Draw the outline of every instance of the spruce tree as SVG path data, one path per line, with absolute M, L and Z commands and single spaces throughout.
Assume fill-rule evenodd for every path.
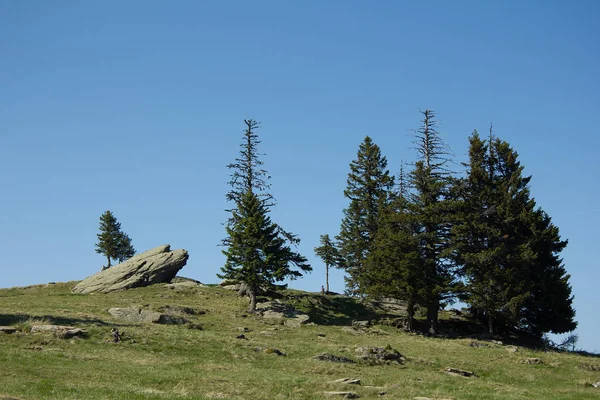
M 244 121 L 246 127 L 244 134 L 239 157 L 226 167 L 233 170 L 229 184 L 231 188 L 226 197 L 235 207 L 225 210 L 231 213 L 226 225 L 226 238 L 221 242 L 228 248 L 222 252 L 227 257 L 225 265 L 221 268 L 222 274 L 216 275 L 222 279 L 232 279 L 240 281 L 245 284 L 246 292 L 250 298 L 250 312 L 255 312 L 256 296 L 261 289 L 274 289 L 274 284 L 287 278 L 294 279 L 312 270 L 305 257 L 291 249 L 291 245 L 297 245 L 300 241 L 297 236 L 284 230 L 277 224 L 272 222 L 268 214 L 274 203 L 273 196 L 269 193 L 268 174 L 262 167 L 263 163 L 259 158 L 257 147 L 260 142 L 256 130 L 259 126 L 259 122 L 249 119 Z
M 340 256 L 339 251 L 336 244 L 331 240 L 328 234 L 323 234 L 325 235 L 320 235 L 320 246 L 314 248 L 315 253 L 324 263 L 326 267 L 326 279 L 325 292 L 328 293 L 329 291 L 329 267 L 343 268 L 343 261 Z
M 531 197 L 529 188 L 530 176 L 523 176 L 523 168 L 518 160 L 518 154 L 505 142 L 495 137 L 491 129 L 488 141 L 481 140 L 476 132 L 471 136 L 467 177 L 459 184 L 462 198 L 460 222 L 453 227 L 453 242 L 456 259 L 461 266 L 467 285 L 467 301 L 478 316 L 485 318 L 490 336 L 498 332 L 496 328 L 505 329 L 517 328 L 526 331 L 539 340 L 545 332 L 565 333 L 575 328 L 571 291 L 567 275 L 559 255 L 567 243 L 561 240 L 556 227 L 552 224 L 548 215 L 539 208 Z
M 115 260 L 122 262 L 131 257 L 135 254 L 135 250 L 132 245 L 131 239 L 128 235 L 121 231 L 121 225 L 111 211 L 106 210 L 100 217 L 100 231 L 97 235 L 99 241 L 95 245 L 97 253 L 102 254 L 107 257 L 107 265 L 102 268 L 103 270 L 111 267 L 111 260 Z
M 369 284 L 365 282 L 360 282 L 366 278 L 366 259 L 370 251 L 378 226 L 380 210 L 389 203 L 389 193 L 393 185 L 393 178 L 388 174 L 386 157 L 382 156 L 379 148 L 368 135 L 360 145 L 357 155 L 357 159 L 351 162 L 347 182 L 347 187 L 343 194 L 351 201 L 349 205 L 343 212 L 343 218 L 340 232 L 337 238 L 341 256 L 344 260 L 345 269 L 347 274 L 346 280 L 347 292 L 354 294 L 365 294 L 364 286 Z
M 277 225 L 273 223 L 268 215 L 268 207 L 250 190 L 243 195 L 234 213 L 235 223 L 225 228 L 230 239 L 229 246 L 223 253 L 227 258 L 225 265 L 221 270 L 220 278 L 239 280 L 247 285 L 247 292 L 250 298 L 249 312 L 255 312 L 256 296 L 259 290 L 270 290 L 275 288 L 274 283 L 289 278 L 293 279 L 302 276 L 301 272 L 306 272 L 311 270 L 305 258 L 290 248 L 285 239 L 279 234 Z
M 424 303 L 424 267 L 418 240 L 419 225 L 414 212 L 414 208 L 408 198 L 408 192 L 403 168 L 401 168 L 398 189 L 389 205 L 380 213 L 379 227 L 376 233 L 372 250 L 367 259 L 367 270 L 369 286 L 366 291 L 372 295 L 388 297 L 406 302 L 408 321 L 407 327 L 410 331 L 414 330 L 415 305 Z
M 449 234 L 451 228 L 454 203 L 450 194 L 451 176 L 447 165 L 450 161 L 450 154 L 436 127 L 437 123 L 435 113 L 431 110 L 424 110 L 422 124 L 414 136 L 418 159 L 408 178 L 412 189 L 411 202 L 413 210 L 413 217 L 418 229 L 417 237 L 423 272 L 423 286 L 424 300 L 427 311 L 427 320 L 430 334 L 437 334 L 438 316 L 442 300 L 451 297 L 455 282 L 453 267 L 450 257 Z

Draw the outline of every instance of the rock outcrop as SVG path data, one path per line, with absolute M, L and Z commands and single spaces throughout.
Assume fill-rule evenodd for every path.
M 100 292 L 105 293 L 114 291 L 146 286 L 157 283 L 169 283 L 176 275 L 179 270 L 185 266 L 189 256 L 187 251 L 183 249 L 171 251 L 169 245 L 163 245 L 137 255 L 119 264 L 91 276 L 82 281 L 74 287 L 73 292 L 85 294 L 95 292 Z

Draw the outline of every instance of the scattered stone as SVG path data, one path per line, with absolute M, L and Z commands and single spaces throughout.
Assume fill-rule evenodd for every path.
M 309 316 L 298 312 L 295 308 L 287 304 L 282 303 L 278 301 L 274 301 L 270 302 L 260 303 L 256 306 L 257 314 L 261 315 L 264 322 L 272 324 L 281 324 L 292 327 L 300 327 L 301 325 L 309 323 Z
M 202 310 L 198 310 L 190 307 L 180 306 L 172 306 L 168 305 L 166 306 L 160 307 L 159 306 L 158 311 L 165 313 L 171 314 L 175 314 L 198 315 L 202 315 L 206 314 L 206 311 Z
M 238 331 L 246 333 L 251 332 L 251 330 L 249 328 L 245 327 L 238 327 Z
M 119 320 L 131 323 L 152 323 L 167 324 L 180 325 L 189 322 L 186 318 L 180 315 L 170 314 L 165 314 L 158 312 L 135 307 L 129 307 L 125 308 L 112 308 L 107 311 L 115 318 Z
M 322 333 L 318 333 L 317 336 L 317 337 L 321 337 L 322 338 L 326 337 L 326 334 Z
M 371 321 L 367 320 L 363 321 L 353 321 L 352 323 L 352 327 L 355 329 L 366 329 L 370 327 L 371 325 Z
M 484 343 L 480 342 L 471 342 L 470 345 L 470 347 L 490 347 L 489 344 Z
M 218 286 L 223 287 L 228 286 L 235 285 L 239 284 L 239 281 L 229 279 L 225 279 L 219 283 Z
M 0 326 L 0 332 L 7 333 L 5 334 L 10 334 L 15 332 L 18 330 L 14 327 L 8 326 Z
M 581 364 L 579 367 L 582 369 L 589 371 L 600 371 L 600 365 L 586 364 Z
M 455 368 L 446 368 L 446 370 L 445 370 L 448 374 L 466 377 L 477 377 L 477 376 L 474 372 L 468 371 L 463 370 Z
M 514 353 L 518 352 L 518 347 L 516 346 L 510 345 L 512 346 L 506 346 L 506 351 L 510 353 Z
M 286 353 L 279 350 L 280 349 L 274 348 L 266 348 L 264 351 L 264 353 L 269 354 L 275 354 L 279 356 L 286 356 Z
M 495 340 L 491 340 L 491 343 L 502 346 L 503 344 L 503 342 L 501 341 Z
M 112 315 L 116 319 L 127 322 L 134 323 L 158 323 L 162 315 L 161 313 L 152 311 L 145 310 L 140 308 L 132 307 L 128 307 L 126 308 L 112 308 L 108 310 L 108 313 Z
M 345 399 L 357 399 L 361 397 L 357 394 L 353 392 L 345 391 L 327 391 L 322 393 L 326 394 L 324 395 L 331 396 L 340 396 Z
M 34 325 L 31 329 L 31 333 L 46 333 L 50 332 L 54 333 L 58 336 L 65 339 L 69 339 L 76 336 L 82 337 L 87 335 L 87 331 L 83 329 L 79 328 L 75 328 L 70 326 L 52 325 Z
M 451 400 L 453 399 L 445 398 L 438 398 L 420 397 L 414 397 L 413 400 Z
M 538 358 L 527 358 L 523 360 L 523 363 L 528 364 L 543 364 L 542 360 Z
M 241 335 L 237 335 L 236 338 L 239 339 L 243 339 L 248 340 L 248 338 L 243 334 L 239 334 Z
M 123 262 L 89 277 L 82 281 L 73 288 L 73 293 L 89 294 L 87 293 L 98 292 L 106 293 L 114 291 L 146 286 L 157 283 L 168 283 L 174 278 L 179 270 L 185 266 L 189 257 L 188 252 L 183 249 L 171 251 L 169 245 L 163 245 L 150 250 L 135 256 Z
M 357 363 L 353 360 L 342 356 L 337 356 L 327 353 L 322 353 L 322 354 L 311 357 L 316 360 L 332 362 L 343 363 L 353 363 L 351 364 Z
M 401 364 L 405 363 L 405 358 L 396 350 L 388 346 L 386 348 L 374 347 L 358 347 L 355 351 L 359 360 L 367 363 L 371 365 L 392 364 L 392 363 Z
M 595 388 L 600 388 L 600 382 L 596 382 L 594 383 L 590 384 Z
M 335 380 L 330 382 L 330 383 L 335 384 L 339 383 L 344 384 L 353 384 L 360 385 L 361 383 L 360 379 L 352 378 L 342 378 Z

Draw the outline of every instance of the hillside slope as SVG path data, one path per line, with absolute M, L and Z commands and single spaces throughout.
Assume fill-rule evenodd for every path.
M 282 300 L 308 313 L 313 323 L 291 326 L 245 314 L 247 302 L 231 291 L 218 287 L 203 287 L 174 290 L 163 284 L 108 294 L 77 295 L 70 292 L 76 282 L 0 290 L 0 326 L 14 326 L 18 332 L 0 335 L 0 398 L 43 399 L 301 399 L 343 398 L 324 392 L 350 391 L 363 398 L 413 399 L 419 397 L 440 399 L 598 399 L 600 390 L 588 384 L 600 381 L 600 359 L 573 354 L 540 352 L 522 348 L 515 352 L 513 347 L 487 342 L 472 348 L 473 339 L 437 339 L 408 334 L 392 326 L 376 325 L 362 329 L 352 329 L 351 321 L 357 319 L 379 319 L 381 310 L 367 308 L 346 297 L 288 291 Z M 115 320 L 107 311 L 111 308 L 131 306 L 152 310 L 185 310 L 186 324 L 126 323 Z M 394 348 L 404 356 L 406 362 L 375 365 L 361 361 L 356 349 L 361 347 Z M 87 337 L 66 339 L 55 333 L 30 333 L 32 326 L 42 324 L 66 325 L 86 329 Z M 317 360 L 312 357 L 323 353 L 349 358 L 357 363 L 339 363 Z M 446 373 L 448 367 L 474 372 L 478 376 L 469 378 Z M 124 331 L 122 343 L 113 343 L 112 328 Z M 339 378 L 358 378 L 362 384 L 331 383 Z

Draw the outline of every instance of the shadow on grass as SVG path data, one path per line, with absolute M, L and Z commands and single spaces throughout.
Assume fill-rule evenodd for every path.
M 350 297 L 338 295 L 297 295 L 290 297 L 291 302 L 296 309 L 307 314 L 312 322 L 319 325 L 350 325 L 353 320 L 371 320 L 377 318 L 377 314 L 374 311 L 355 299 Z
M 89 319 L 66 317 L 60 317 L 49 315 L 40 315 L 18 314 L 0 314 L 0 326 L 8 326 L 21 323 L 30 320 L 28 319 L 46 320 L 49 324 L 56 325 L 64 325 L 68 326 L 81 325 L 89 325 L 91 324 L 105 326 L 116 326 L 112 323 L 106 322 L 97 318 Z

